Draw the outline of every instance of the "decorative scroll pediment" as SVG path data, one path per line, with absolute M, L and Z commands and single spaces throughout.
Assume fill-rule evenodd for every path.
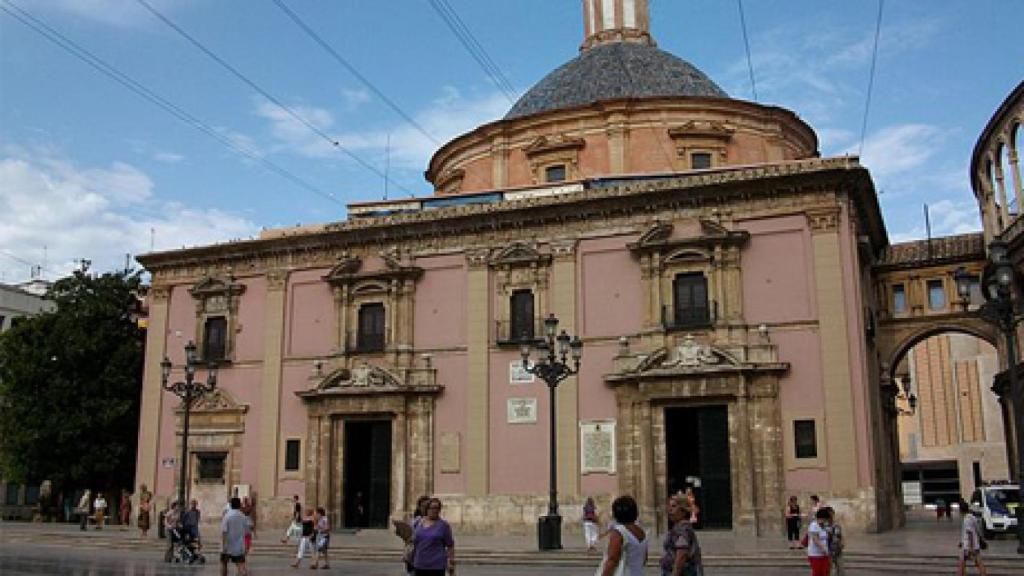
M 351 276 L 359 272 L 362 266 L 362 259 L 356 256 L 345 255 L 335 264 L 324 278 L 328 280 Z
M 192 414 L 209 413 L 245 413 L 248 409 L 248 405 L 239 403 L 235 397 L 228 391 L 222 388 L 216 388 L 211 392 L 206 394 L 197 400 L 193 401 L 191 409 Z M 183 407 L 180 403 L 176 411 L 182 411 Z
M 510 245 L 498 251 L 491 256 L 489 264 L 494 265 L 518 265 L 536 263 L 541 264 L 545 264 L 551 260 L 551 256 L 540 253 L 535 247 L 523 242 L 515 242 Z
M 672 224 L 666 223 L 657 223 L 645 232 L 638 241 L 628 245 L 629 250 L 639 254 L 656 253 L 664 254 L 670 251 L 684 251 L 688 248 L 703 249 L 709 249 L 715 247 L 742 247 L 749 241 L 750 233 L 743 230 L 730 230 L 712 220 L 701 218 L 699 222 L 701 235 L 684 238 L 671 239 Z
M 245 291 L 245 285 L 240 283 L 236 283 L 233 276 L 228 276 L 227 280 L 209 276 L 205 276 L 189 289 L 190 294 L 197 299 L 205 299 L 213 297 L 228 297 L 240 295 Z
M 728 141 L 732 136 L 736 129 L 730 124 L 722 122 L 712 121 L 691 120 L 679 126 L 671 128 L 667 131 L 672 139 L 689 138 L 704 138 Z
M 362 259 L 357 256 L 344 255 L 322 279 L 330 284 L 337 286 L 348 285 L 368 280 L 415 279 L 422 275 L 423 269 L 419 267 L 403 263 L 398 254 L 391 252 L 382 252 L 380 256 L 386 266 L 383 270 L 362 272 Z
M 336 369 L 322 378 L 313 378 L 311 389 L 297 393 L 299 397 L 310 398 L 337 395 L 374 395 L 402 393 L 412 394 L 437 393 L 443 388 L 435 383 L 436 371 L 432 369 L 402 370 L 396 372 L 381 366 L 361 362 L 350 368 L 344 367 Z
M 645 232 L 638 241 L 637 245 L 641 247 L 665 243 L 671 236 L 673 229 L 673 225 L 669 223 L 664 223 L 658 222 Z
M 581 138 L 549 138 L 545 136 L 540 136 L 523 149 L 527 157 L 532 156 L 567 150 L 578 150 L 585 147 L 585 141 Z

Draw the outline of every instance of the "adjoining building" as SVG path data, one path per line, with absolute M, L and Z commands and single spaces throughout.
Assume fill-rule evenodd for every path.
M 583 1 L 585 37 L 580 54 L 533 86 L 503 118 L 458 137 L 436 151 L 425 174 L 436 190 L 430 197 L 352 204 L 345 222 L 265 231 L 259 239 L 144 255 L 138 259 L 152 274 L 137 482 L 148 484 L 163 501 L 175 493 L 182 413 L 176 399 L 161 390 L 161 360 L 167 355 L 180 375 L 186 341 L 195 340 L 203 360 L 220 362 L 218 391 L 194 407 L 189 447 L 190 490 L 204 509 L 220 509 L 229 493 L 251 494 L 266 525 L 287 521 L 293 494 L 328 509 L 339 526 L 387 526 L 389 517 L 406 515 L 421 493 L 443 497 L 446 517 L 463 532 L 530 532 L 547 506 L 549 397 L 543 384 L 521 369 L 519 343 L 539 337 L 549 313 L 584 343 L 581 371 L 557 389 L 558 489 L 570 527 L 584 498 L 634 494 L 648 526 L 664 526 L 664 498 L 686 486 L 696 489 L 705 525 L 750 534 L 780 534 L 784 499 L 818 494 L 837 509 L 850 529 L 885 530 L 903 522 L 894 404 L 879 358 L 890 357 L 876 342 L 879 301 L 873 266 L 889 243 L 871 178 L 855 157 L 821 158 L 814 130 L 789 110 L 731 98 L 694 66 L 657 48 L 650 35 L 647 0 Z

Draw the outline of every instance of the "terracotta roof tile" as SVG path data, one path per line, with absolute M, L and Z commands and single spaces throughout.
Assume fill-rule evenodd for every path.
M 951 236 L 937 237 L 930 240 L 917 240 L 889 245 L 883 251 L 878 263 L 879 266 L 901 266 L 943 261 L 952 261 L 985 257 L 983 234 L 979 232 Z

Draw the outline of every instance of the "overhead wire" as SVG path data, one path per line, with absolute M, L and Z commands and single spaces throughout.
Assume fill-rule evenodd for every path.
M 59 276 L 61 274 L 48 267 L 42 265 L 36 262 L 33 262 L 18 256 L 5 249 L 0 249 L 0 254 L 10 259 L 29 266 L 38 270 L 47 272 L 54 276 Z
M 364 75 L 357 69 L 325 40 L 281 0 L 273 0 L 274 4 L 278 6 L 292 21 L 329 54 L 351 74 L 370 90 L 382 101 L 411 126 L 436 145 L 441 145 L 440 141 L 429 132 L 386 95 Z
M 865 141 L 875 75 L 881 25 L 884 7 L 884 0 L 879 0 L 874 40 L 870 70 L 864 110 L 859 148 L 858 149 L 858 157 L 862 156 Z
M 328 134 L 270 93 L 215 53 L 201 42 L 155 8 L 145 0 L 136 0 L 136 2 L 202 52 L 221 66 L 242 82 L 257 92 L 273 104 L 321 138 L 353 160 L 382 178 L 390 178 L 387 174 L 369 162 L 342 145 L 340 141 Z M 413 193 L 402 185 L 392 181 L 396 187 L 408 193 Z
M 752 60 L 744 9 L 742 0 L 737 0 L 743 37 L 745 47 L 747 63 L 753 98 L 756 103 L 758 100 L 754 70 L 752 63 Z
M 444 21 L 456 38 L 511 103 L 515 103 L 516 90 L 501 69 L 493 60 L 461 18 L 453 6 L 446 0 L 430 0 L 431 5 L 435 11 Z
M 84 48 L 10 0 L 3 0 L 0 9 L 26 26 L 95 69 L 181 121 L 204 133 L 233 151 L 255 162 L 304 189 L 339 204 L 344 205 L 333 193 L 326 192 L 286 169 L 267 159 L 260 153 L 237 143 L 219 130 L 209 125 L 195 116 L 157 94 L 142 84 Z

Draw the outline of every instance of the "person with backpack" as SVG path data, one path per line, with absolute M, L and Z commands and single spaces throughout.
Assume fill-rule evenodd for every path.
M 828 545 L 832 572 L 837 576 L 844 576 L 843 560 L 844 538 L 842 528 L 836 521 L 836 517 L 834 509 L 830 507 L 823 508 L 828 512 L 829 516 L 828 526 L 825 528 L 828 536 Z
M 830 568 L 830 555 L 828 543 L 828 534 L 826 529 L 829 521 L 829 512 L 823 507 L 817 510 L 805 536 L 808 561 L 811 568 L 811 576 L 829 576 Z

